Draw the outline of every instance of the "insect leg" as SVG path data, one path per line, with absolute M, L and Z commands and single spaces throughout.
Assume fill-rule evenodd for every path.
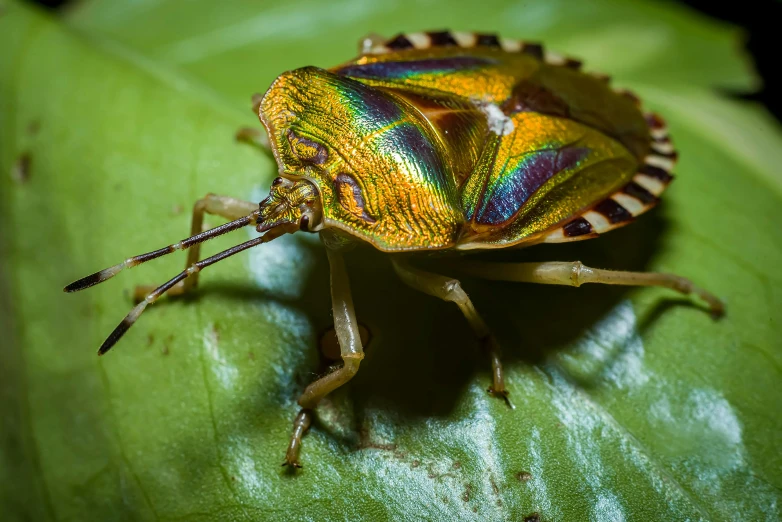
M 191 236 L 200 233 L 203 228 L 204 213 L 215 215 L 231 220 L 238 219 L 258 209 L 258 204 L 226 196 L 208 194 L 194 204 L 191 223 Z M 178 283 L 166 292 L 169 296 L 183 294 L 197 285 L 198 276 L 196 272 L 190 277 Z M 185 267 L 192 265 L 200 259 L 200 244 L 195 244 L 189 249 Z M 135 287 L 134 298 L 137 303 L 142 300 L 156 287 L 143 285 Z
M 236 140 L 253 146 L 264 152 L 270 152 L 271 149 L 269 140 L 267 135 L 262 129 L 254 127 L 242 127 L 237 130 L 235 137 Z M 257 93 L 252 96 L 252 111 L 257 116 L 259 115 L 260 107 L 263 96 Z
M 503 369 L 500 359 L 499 346 L 482 318 L 479 314 L 458 280 L 441 275 L 423 271 L 413 267 L 404 259 L 392 257 L 392 262 L 395 270 L 404 283 L 413 288 L 422 292 L 456 304 L 462 312 L 481 343 L 489 354 L 492 366 L 493 385 L 487 390 L 493 395 L 503 398 L 509 406 L 513 407 L 508 399 L 508 392 L 505 388 Z
M 302 409 L 297 416 L 294 425 L 294 429 L 283 465 L 301 467 L 298 459 L 301 445 L 301 439 L 310 424 L 312 410 L 324 396 L 346 383 L 356 374 L 364 354 L 357 321 L 355 315 L 349 281 L 342 254 L 336 250 L 327 248 L 331 277 L 331 293 L 335 328 L 340 347 L 340 354 L 344 364 L 340 368 L 310 384 L 299 398 L 298 402 Z
M 240 127 L 235 134 L 235 139 L 240 142 L 248 144 L 264 152 L 270 152 L 270 143 L 267 134 L 261 129 L 250 127 Z
M 673 274 L 617 271 L 587 267 L 580 262 L 504 263 L 472 261 L 463 261 L 456 265 L 460 271 L 466 274 L 486 279 L 547 284 L 567 285 L 577 287 L 586 283 L 596 283 L 635 286 L 655 286 L 669 288 L 686 295 L 695 294 L 707 303 L 712 314 L 716 317 L 723 315 L 725 306 L 721 300 L 709 292 L 693 284 L 690 280 Z

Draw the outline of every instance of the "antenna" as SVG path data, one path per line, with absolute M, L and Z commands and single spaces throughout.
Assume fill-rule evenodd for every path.
M 194 245 L 248 225 L 256 223 L 260 213 L 259 209 L 244 217 L 209 230 L 205 231 L 163 248 L 129 258 L 121 263 L 102 270 L 80 279 L 64 287 L 65 292 L 76 292 L 106 281 L 125 269 L 134 267 L 149 261 L 180 250 L 184 250 Z
M 252 247 L 268 242 L 288 232 L 296 231 L 295 227 L 287 226 L 280 226 L 273 229 L 261 236 L 194 263 L 176 276 L 147 295 L 145 299 L 135 306 L 113 331 L 99 348 L 98 355 L 102 355 L 111 349 L 136 321 L 148 305 L 153 303 L 163 294 L 181 281 L 194 274 L 199 272 L 204 268 Z

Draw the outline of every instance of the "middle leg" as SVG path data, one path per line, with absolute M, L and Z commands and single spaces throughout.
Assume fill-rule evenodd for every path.
M 456 304 L 462 312 L 479 340 L 482 346 L 488 353 L 491 361 L 492 371 L 492 385 L 488 390 L 492 395 L 503 398 L 510 407 L 512 406 L 508 398 L 509 392 L 505 389 L 504 374 L 500 358 L 499 347 L 483 319 L 479 314 L 458 280 L 412 267 L 406 260 L 392 256 L 392 261 L 395 271 L 403 282 L 412 288 L 422 292 Z

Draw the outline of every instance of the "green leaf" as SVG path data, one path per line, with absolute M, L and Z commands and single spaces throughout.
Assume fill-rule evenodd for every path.
M 638 2 L 506 3 L 477 8 L 437 0 L 415 10 L 409 4 L 299 2 L 260 8 L 253 2 L 127 3 L 84 1 L 58 21 L 17 2 L 0 4 L 0 214 L 0 326 L 3 332 L 0 369 L 0 512 L 5 520 L 279 520 L 520 520 L 535 511 L 548 520 L 778 520 L 782 496 L 781 401 L 782 228 L 782 133 L 762 109 L 716 96 L 713 87 L 747 88 L 756 82 L 736 50 L 735 32 L 670 5 Z M 133 255 L 176 241 L 188 233 L 190 204 L 209 191 L 259 201 L 277 170 L 273 160 L 233 141 L 238 126 L 258 124 L 246 106 L 278 73 L 304 64 L 329 65 L 352 56 L 356 39 L 367 31 L 389 32 L 443 26 L 482 29 L 555 42 L 575 56 L 580 47 L 602 68 L 635 89 L 667 118 L 681 156 L 676 178 L 661 207 L 623 230 L 578 245 L 548 246 L 493 257 L 550 260 L 580 259 L 593 267 L 679 272 L 726 299 L 728 315 L 716 323 L 694 302 L 665 290 L 588 286 L 579 289 L 466 280 L 465 287 L 501 341 L 514 411 L 487 395 L 488 365 L 456 307 L 414 292 L 398 283 L 384 255 L 367 249 L 351 252 L 348 261 L 359 319 L 373 334 L 359 375 L 319 406 L 318 421 L 304 440 L 303 471 L 290 475 L 279 466 L 290 433 L 298 393 L 315 377 L 320 334 L 330 327 L 328 268 L 323 250 L 313 236 L 289 236 L 221 263 L 203 274 L 199 291 L 187 299 L 160 300 L 107 356 L 98 359 L 94 351 L 129 308 L 133 285 L 162 282 L 181 269 L 182 255 L 158 260 L 82 293 L 65 295 L 60 289 L 70 281 Z M 248 237 L 240 231 L 206 245 L 211 254 Z

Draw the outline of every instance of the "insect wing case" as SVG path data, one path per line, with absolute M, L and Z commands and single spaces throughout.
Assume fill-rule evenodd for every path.
M 325 225 L 342 229 L 386 251 L 449 247 L 453 245 L 463 222 L 457 187 L 445 158 L 444 146 L 423 116 L 401 97 L 316 67 L 306 67 L 282 74 L 273 83 L 261 101 L 260 116 L 269 134 L 273 150 L 282 174 L 290 177 L 303 176 L 315 183 L 321 193 Z
M 398 36 L 333 69 L 365 84 L 404 96 L 426 116 L 450 152 L 466 225 L 459 248 L 486 248 L 541 241 L 557 241 L 591 237 L 620 225 L 620 218 L 644 212 L 657 200 L 641 189 L 642 201 L 624 192 L 648 154 L 651 140 L 649 125 L 634 98 L 610 89 L 606 77 L 580 72 L 580 62 L 546 52 L 540 45 L 502 39 L 489 35 L 444 32 Z M 479 110 L 486 125 L 453 125 L 454 115 L 467 113 L 462 101 Z M 594 228 L 579 217 L 597 204 L 605 207 L 609 217 L 597 216 Z M 427 109 L 431 99 L 450 100 L 451 113 L 447 119 L 442 111 Z M 619 199 L 633 206 L 624 214 L 614 204 L 616 199 L 603 203 L 619 191 Z M 569 222 L 568 235 L 558 227 Z

